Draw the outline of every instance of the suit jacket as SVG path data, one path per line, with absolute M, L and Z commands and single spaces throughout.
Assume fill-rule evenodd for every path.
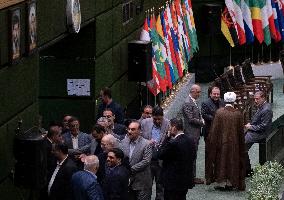
M 195 141 L 199 140 L 201 129 L 201 128 L 203 125 L 201 113 L 200 109 L 199 109 L 189 96 L 184 104 L 182 108 L 184 120 L 184 133 L 187 134 L 191 134 L 195 139 Z
M 219 105 L 217 106 L 210 97 L 206 101 L 202 102 L 201 109 L 201 113 L 203 118 L 205 122 L 205 125 L 203 129 L 203 136 L 206 138 L 208 136 L 213 119 L 216 111 L 218 109 L 225 106 L 225 104 L 223 100 L 221 98 L 219 101 Z
M 141 121 L 141 125 L 142 137 L 148 140 L 151 140 L 152 138 L 152 129 L 154 124 L 153 122 L 153 118 L 147 118 Z M 168 120 L 164 118 L 161 125 L 161 134 L 160 139 L 158 143 L 158 144 L 162 144 L 166 136 L 169 129 L 169 120 Z
M 246 136 L 246 143 L 258 142 L 263 139 L 267 137 L 269 135 L 272 128 L 272 122 L 273 114 L 271 106 L 269 103 L 265 102 L 264 104 L 260 106 L 252 118 L 251 123 L 252 127 L 247 131 Z
M 113 168 L 106 167 L 106 173 L 103 181 L 103 185 L 104 199 L 107 200 L 127 200 L 128 198 L 128 189 L 129 177 L 130 173 L 128 169 L 124 166 L 120 165 Z
M 173 139 L 167 138 L 159 150 L 158 153 L 159 158 L 164 161 L 163 162 L 162 172 L 161 176 L 163 185 L 166 190 L 186 190 L 194 187 L 193 161 L 196 159 L 196 151 L 194 141 L 194 139 L 189 135 L 182 134 Z
M 46 138 L 48 137 L 44 138 L 44 148 L 46 149 L 47 157 L 47 177 L 46 177 L 48 181 L 50 179 L 57 164 L 57 160 L 53 153 L 52 152 L 52 143 Z
M 65 161 L 62 164 L 58 172 L 50 189 L 49 199 L 52 200 L 72 200 L 73 198 L 73 196 L 71 184 L 71 179 L 72 175 L 77 171 L 77 169 L 76 165 L 68 156 Z
M 147 118 L 141 121 L 141 125 L 142 137 L 148 140 L 151 140 L 152 138 L 152 129 L 154 124 L 153 122 L 153 118 Z M 164 118 L 161 125 L 161 129 L 160 138 L 156 147 L 161 145 L 166 137 L 169 129 L 169 120 L 168 120 Z M 152 159 L 158 160 L 157 159 L 157 147 L 156 149 L 154 145 L 152 148 L 153 152 L 152 153 Z
M 125 137 L 121 142 L 121 148 L 123 151 L 125 156 L 129 158 L 129 164 L 130 164 L 131 170 L 130 183 L 130 187 L 134 190 L 152 189 L 152 183 L 150 165 L 151 161 L 152 153 L 151 147 L 148 140 L 145 139 L 141 136 L 139 136 L 136 141 L 137 142 L 132 154 L 132 156 L 130 159 L 129 157 L 130 147 L 130 141 L 128 137 Z
M 123 139 L 127 133 L 126 128 L 126 126 L 122 124 L 114 123 L 114 128 L 113 130 L 114 134 L 118 135 L 120 138 L 118 139 Z
M 79 132 L 78 137 L 78 150 L 82 152 L 83 153 L 90 153 L 89 150 L 89 145 L 91 142 L 91 136 L 85 133 L 81 132 Z M 73 149 L 73 145 L 72 141 L 71 134 L 72 133 L 68 132 L 63 135 L 64 144 L 65 143 L 68 147 L 68 153 L 71 154 L 71 155 L 76 153 L 78 151 L 74 150 Z
M 124 111 L 121 105 L 112 100 L 112 102 L 108 105 L 107 105 L 103 103 L 99 105 L 98 110 L 97 118 L 96 120 L 101 117 L 103 116 L 103 112 L 106 108 L 110 108 L 113 112 L 115 115 L 115 122 L 122 124 L 124 123 Z
M 75 200 L 104 200 L 103 195 L 103 193 L 101 187 L 97 181 L 97 179 L 96 175 L 88 171 L 79 171 L 75 173 L 74 173 L 72 177 L 72 186 Z

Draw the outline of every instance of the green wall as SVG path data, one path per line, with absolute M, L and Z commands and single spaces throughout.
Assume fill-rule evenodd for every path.
M 61 120 L 63 114 L 68 113 L 76 115 L 81 119 L 82 129 L 87 133 L 94 122 L 100 88 L 107 86 L 112 88 L 114 99 L 126 107 L 137 98 L 137 88 L 136 83 L 127 81 L 127 45 L 129 41 L 139 38 L 140 29 L 144 20 L 144 11 L 154 6 L 156 9 L 164 4 L 165 0 L 145 0 L 143 12 L 136 14 L 134 8 L 134 18 L 126 25 L 122 25 L 122 0 L 81 0 L 82 26 L 81 31 L 77 34 L 69 34 L 66 27 L 65 0 L 37 0 L 38 34 L 38 40 L 39 52 L 29 56 L 25 56 L 25 47 L 26 7 L 24 2 L 14 6 L 0 10 L 0 114 L 0 180 L 8 175 L 13 168 L 12 142 L 19 119 L 23 120 L 23 130 L 38 124 L 39 115 L 43 116 L 44 128 L 50 120 Z M 19 63 L 11 66 L 8 61 L 8 10 L 15 7 L 20 7 L 22 20 L 21 27 L 21 48 L 23 56 Z M 194 10 L 200 50 L 195 57 L 202 59 L 209 56 L 209 37 L 202 33 L 199 28 L 202 23 L 201 18 L 202 14 L 201 10 L 203 3 L 218 2 L 224 1 L 218 1 L 192 0 Z M 91 78 L 91 97 L 71 97 L 66 94 L 66 78 Z M 13 187 L 11 179 L 6 179 L 0 186 L 0 192 L 1 200 L 27 198 L 29 192 Z M 214 55 L 223 55 L 227 60 L 228 46 L 223 36 L 220 34 L 215 37 L 213 42 L 214 50 Z M 140 5 L 140 0 L 134 0 L 134 5 Z

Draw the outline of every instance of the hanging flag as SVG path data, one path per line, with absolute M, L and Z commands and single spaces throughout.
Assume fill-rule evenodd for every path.
M 190 19 L 192 27 L 193 37 L 194 35 L 193 42 L 194 42 L 193 49 L 194 47 L 193 51 L 196 52 L 199 50 L 198 41 L 196 31 L 194 18 L 192 6 L 191 0 L 184 0 L 184 2 L 189 13 L 190 17 Z
M 163 29 L 161 21 L 161 14 L 159 14 L 157 18 L 156 25 L 156 30 L 158 34 L 159 38 L 159 46 L 161 53 L 161 61 L 164 65 L 165 71 L 166 72 L 165 81 L 166 86 L 169 86 L 167 87 L 172 88 L 171 78 L 170 73 L 169 64 L 167 56 L 166 45 L 164 36 Z
M 181 9 L 181 5 L 180 0 L 174 0 L 174 2 L 177 18 L 178 27 L 178 31 L 180 39 L 180 48 L 182 49 L 184 60 L 184 66 L 183 70 L 187 70 L 188 68 L 189 56 L 190 58 L 189 51 L 189 43 L 188 38 L 183 26 L 184 22 L 183 21 L 183 17 Z
M 170 49 L 170 53 L 172 60 L 173 64 L 172 69 L 173 74 L 172 79 L 172 81 L 177 81 L 179 77 L 178 71 L 178 67 L 180 64 L 177 53 L 175 50 L 173 36 L 174 36 L 171 31 L 171 30 L 173 27 L 172 19 L 169 4 L 167 4 L 164 14 L 165 23 L 166 25 L 166 29 L 169 45 Z M 174 79 L 173 77 L 174 75 Z
M 269 28 L 271 36 L 275 41 L 277 37 L 276 27 L 275 26 L 274 19 L 273 8 L 272 10 L 271 0 L 266 0 L 267 13 L 269 25 Z
M 273 39 L 277 42 L 281 40 L 281 36 L 279 24 L 277 13 L 275 1 L 273 0 L 271 0 L 272 11 L 273 11 L 274 22 L 276 34 L 276 38 Z
M 231 47 L 237 46 L 239 41 L 238 39 L 237 32 L 234 23 L 228 10 L 227 7 L 225 7 L 222 13 L 221 18 L 221 30 L 223 34 L 228 41 Z
M 160 77 L 159 82 L 160 89 L 162 92 L 166 92 L 166 75 L 162 53 L 161 46 L 158 33 L 157 34 L 156 27 L 156 20 L 154 15 L 152 15 L 150 21 L 150 28 L 151 30 L 150 35 L 152 43 L 152 47 L 154 55 L 154 60 L 156 63 L 157 73 L 158 73 Z
M 173 85 L 176 81 L 176 79 L 174 75 L 174 67 L 176 67 L 173 61 L 172 56 L 170 42 L 171 38 L 169 34 L 167 33 L 170 33 L 166 30 L 169 29 L 167 20 L 166 15 L 166 10 L 162 10 L 161 13 L 161 21 L 163 29 L 164 38 L 166 46 L 167 57 L 169 62 L 169 69 L 171 82 Z M 170 86 L 169 86 L 170 88 L 172 87 Z
M 181 77 L 183 76 L 184 62 L 183 55 L 182 55 L 181 42 L 178 31 L 178 24 L 176 15 L 174 7 L 174 3 L 172 1 L 172 4 L 170 6 L 170 10 L 172 18 L 172 22 L 173 26 L 171 29 L 172 37 L 177 60 L 179 64 L 178 63 L 178 67 L 177 65 L 179 77 Z
M 147 82 L 147 87 L 151 93 L 155 96 L 160 93 L 160 86 L 159 79 L 159 75 L 157 71 L 156 62 L 153 56 L 152 59 L 152 78 L 151 80 Z
M 225 0 L 225 3 L 228 9 L 231 16 L 233 22 L 235 23 L 235 27 L 237 31 L 239 42 L 240 46 L 241 45 L 246 43 L 246 39 L 244 26 L 242 13 L 241 8 L 241 2 L 238 0 Z
M 245 32 L 246 38 L 246 43 L 249 44 L 254 42 L 254 35 L 252 22 L 251 13 L 249 6 L 249 0 L 241 0 L 241 10 L 243 15 L 244 25 Z
M 261 9 L 262 22 L 262 26 L 264 37 L 264 42 L 267 44 L 265 45 L 270 45 L 271 43 L 271 38 L 269 26 L 269 21 L 268 10 L 266 2 L 266 0 L 260 0 L 259 3 L 259 5 Z
M 284 40 L 284 15 L 283 17 L 284 11 L 284 2 L 281 1 L 283 0 L 275 0 L 275 6 L 277 14 L 278 21 L 280 34 L 281 34 L 281 39 L 283 43 Z
M 262 26 L 262 22 L 261 9 L 260 0 L 250 0 L 249 2 L 249 6 L 251 11 L 252 21 L 254 33 L 255 37 L 256 37 L 260 44 L 264 41 L 264 35 Z
M 150 38 L 148 24 L 148 19 L 146 16 L 142 30 L 140 34 L 140 40 L 149 41 L 150 41 Z

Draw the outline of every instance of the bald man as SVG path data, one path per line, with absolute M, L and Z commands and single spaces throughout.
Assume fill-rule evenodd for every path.
M 184 120 L 184 133 L 193 137 L 196 149 L 196 153 L 198 151 L 198 147 L 200 136 L 201 131 L 201 127 L 205 125 L 203 117 L 202 119 L 201 111 L 198 105 L 197 100 L 200 96 L 201 94 L 201 88 L 199 85 L 195 84 L 191 86 L 188 98 L 186 100 L 182 108 Z M 202 179 L 196 178 L 194 180 L 196 184 L 203 184 L 204 182 Z M 196 177 L 196 160 L 194 160 L 194 177 Z
M 79 171 L 73 174 L 72 179 L 72 185 L 74 197 L 75 200 L 87 199 L 92 200 L 104 200 L 102 190 L 97 180 L 96 174 L 98 170 L 99 166 L 99 161 L 97 156 L 93 155 L 90 156 L 86 156 L 84 159 L 84 169 L 83 171 Z
M 108 153 L 111 149 L 116 148 L 117 148 L 119 144 L 119 140 L 114 137 L 113 135 L 109 134 L 108 134 L 104 136 L 101 141 L 101 147 L 103 151 L 103 152 L 98 155 L 98 157 L 100 162 L 100 166 L 97 174 L 99 183 L 102 183 L 103 178 L 104 180 L 105 172 L 106 162 Z

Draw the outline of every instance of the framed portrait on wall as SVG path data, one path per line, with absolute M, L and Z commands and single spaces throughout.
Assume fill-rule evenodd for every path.
M 9 57 L 12 64 L 18 62 L 21 56 L 21 12 L 20 8 L 15 8 L 10 10 L 9 11 L 9 34 Z
M 67 0 L 66 7 L 67 25 L 69 32 L 74 33 L 78 33 L 80 31 L 81 21 L 81 15 L 80 4 L 79 0 Z
M 35 52 L 37 45 L 37 24 L 36 5 L 36 1 L 34 0 L 32 0 L 27 2 L 27 30 L 26 49 L 28 55 L 29 53 L 29 55 Z

